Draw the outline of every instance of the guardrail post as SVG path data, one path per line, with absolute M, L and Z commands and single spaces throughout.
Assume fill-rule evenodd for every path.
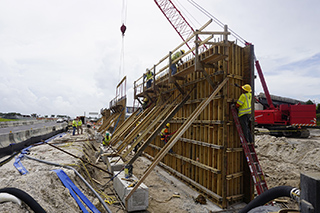
M 154 69 L 152 70 L 154 70 L 153 81 L 153 89 L 155 92 L 155 88 L 156 74 L 156 65 L 154 65 Z
M 172 60 L 171 57 L 172 53 L 170 50 L 169 55 L 169 76 L 168 74 L 169 78 L 169 83 L 172 83 L 172 73 L 171 75 L 172 71 L 172 67 L 171 69 L 172 62 Z

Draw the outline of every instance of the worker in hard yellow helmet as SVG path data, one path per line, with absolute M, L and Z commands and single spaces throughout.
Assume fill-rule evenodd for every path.
M 183 50 L 179 50 L 181 51 L 178 51 L 171 56 L 171 59 L 172 63 L 170 67 L 171 69 L 171 74 L 174 75 L 177 71 L 177 64 L 179 67 L 179 63 L 180 61 L 182 65 L 183 62 L 182 59 L 181 59 L 176 62 L 173 62 L 185 53 L 185 51 Z
M 151 86 L 151 85 L 153 77 L 153 72 L 152 72 L 148 69 L 146 69 L 146 74 L 145 72 L 144 78 L 146 78 L 146 88 L 152 87 Z
M 236 106 L 238 109 L 238 115 L 239 119 L 242 129 L 244 135 L 248 143 L 252 143 L 253 141 L 250 124 L 251 116 L 251 109 L 252 91 L 251 86 L 248 84 L 246 84 L 242 86 L 241 87 L 243 91 L 243 92 L 240 96 L 236 104 Z
M 142 107 L 144 109 L 148 108 L 149 104 L 149 99 L 148 98 L 144 98 L 143 100 Z
M 161 138 L 160 139 L 166 143 L 167 141 L 167 137 L 170 133 L 169 132 L 170 123 L 167 123 L 165 127 L 161 130 L 160 134 Z

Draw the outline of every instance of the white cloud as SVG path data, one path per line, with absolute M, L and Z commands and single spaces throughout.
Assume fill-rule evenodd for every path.
M 120 62 L 122 39 L 120 30 L 121 20 L 122 1 L 80 0 L 82 1 L 70 0 L 45 1 L 39 0 L 23 1 L 2 0 L 0 4 L 0 71 L 1 77 L 0 90 L 1 112 L 14 111 L 27 114 L 36 113 L 44 115 L 58 114 L 81 115 L 85 112 L 93 112 L 109 106 L 109 101 L 116 96 L 116 86 L 125 74 L 127 78 L 127 87 L 128 106 L 133 104 L 133 82 L 142 75 L 146 68 L 151 68 L 172 49 L 181 43 L 180 38 L 153 1 L 143 0 L 127 1 L 126 34 L 124 40 L 124 62 Z M 288 68 L 284 66 L 311 58 L 319 52 L 320 46 L 319 30 L 317 26 L 319 2 L 315 0 L 304 2 L 297 0 L 270 1 L 238 0 L 217 1 L 197 0 L 198 3 L 242 37 L 255 45 L 255 51 L 263 69 L 271 93 L 301 99 L 318 97 L 319 68 L 301 63 L 295 65 L 297 69 Z M 193 16 L 192 22 L 196 30 L 210 19 L 202 14 L 186 0 L 174 1 L 188 19 Z M 210 30 L 222 30 L 215 24 L 210 24 Z M 309 76 L 313 68 L 315 74 Z M 257 89 L 262 91 L 257 83 Z M 122 67 L 123 73 L 119 74 Z

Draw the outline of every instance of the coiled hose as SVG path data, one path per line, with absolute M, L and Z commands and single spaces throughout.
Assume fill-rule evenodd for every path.
M 7 193 L 12 195 L 18 198 L 26 203 L 34 212 L 41 213 L 46 213 L 46 211 L 27 193 L 19 189 L 15 188 L 2 188 L 1 190 L 0 188 L 0 193 Z
M 279 197 L 288 197 L 292 198 L 297 201 L 299 201 L 300 197 L 300 190 L 296 188 L 289 186 L 279 186 L 270 189 L 264 192 L 260 195 L 256 197 L 256 198 L 246 205 L 247 206 L 238 212 L 241 213 L 246 213 L 252 209 L 258 207 L 258 206 L 262 206 L 271 201 Z

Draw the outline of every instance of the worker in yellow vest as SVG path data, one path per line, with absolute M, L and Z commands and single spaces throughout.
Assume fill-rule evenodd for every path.
M 83 134 L 82 122 L 81 117 L 78 122 L 77 127 L 78 135 L 81 130 L 81 134 Z
M 161 138 L 160 139 L 166 143 L 167 141 L 167 135 L 169 135 L 169 131 L 170 123 L 167 123 L 165 127 L 161 130 L 160 134 Z
M 151 87 L 151 85 L 153 77 L 153 73 L 148 69 L 147 68 L 146 75 L 145 73 L 144 78 L 146 78 L 146 88 L 147 88 Z
M 74 119 L 72 122 L 73 131 L 73 135 L 75 135 L 75 132 L 77 128 L 77 122 L 78 124 L 77 119 Z
M 111 138 L 110 133 L 108 132 L 106 132 L 106 134 L 104 138 L 102 144 L 103 142 L 103 146 L 109 146 Z
M 241 94 L 236 104 L 236 108 L 238 108 L 238 113 L 239 121 L 241 125 L 244 136 L 249 144 L 253 142 L 250 125 L 251 115 L 251 109 L 252 91 L 251 86 L 248 84 L 246 84 L 241 87 L 243 89 L 244 93 Z
M 177 71 L 177 66 L 175 65 L 179 65 L 179 62 L 183 63 L 182 59 L 181 59 L 176 62 L 171 64 L 170 69 L 171 67 L 171 74 L 174 75 Z M 172 62 L 177 59 L 186 52 L 183 50 L 181 50 L 175 53 L 171 56 L 171 60 Z

